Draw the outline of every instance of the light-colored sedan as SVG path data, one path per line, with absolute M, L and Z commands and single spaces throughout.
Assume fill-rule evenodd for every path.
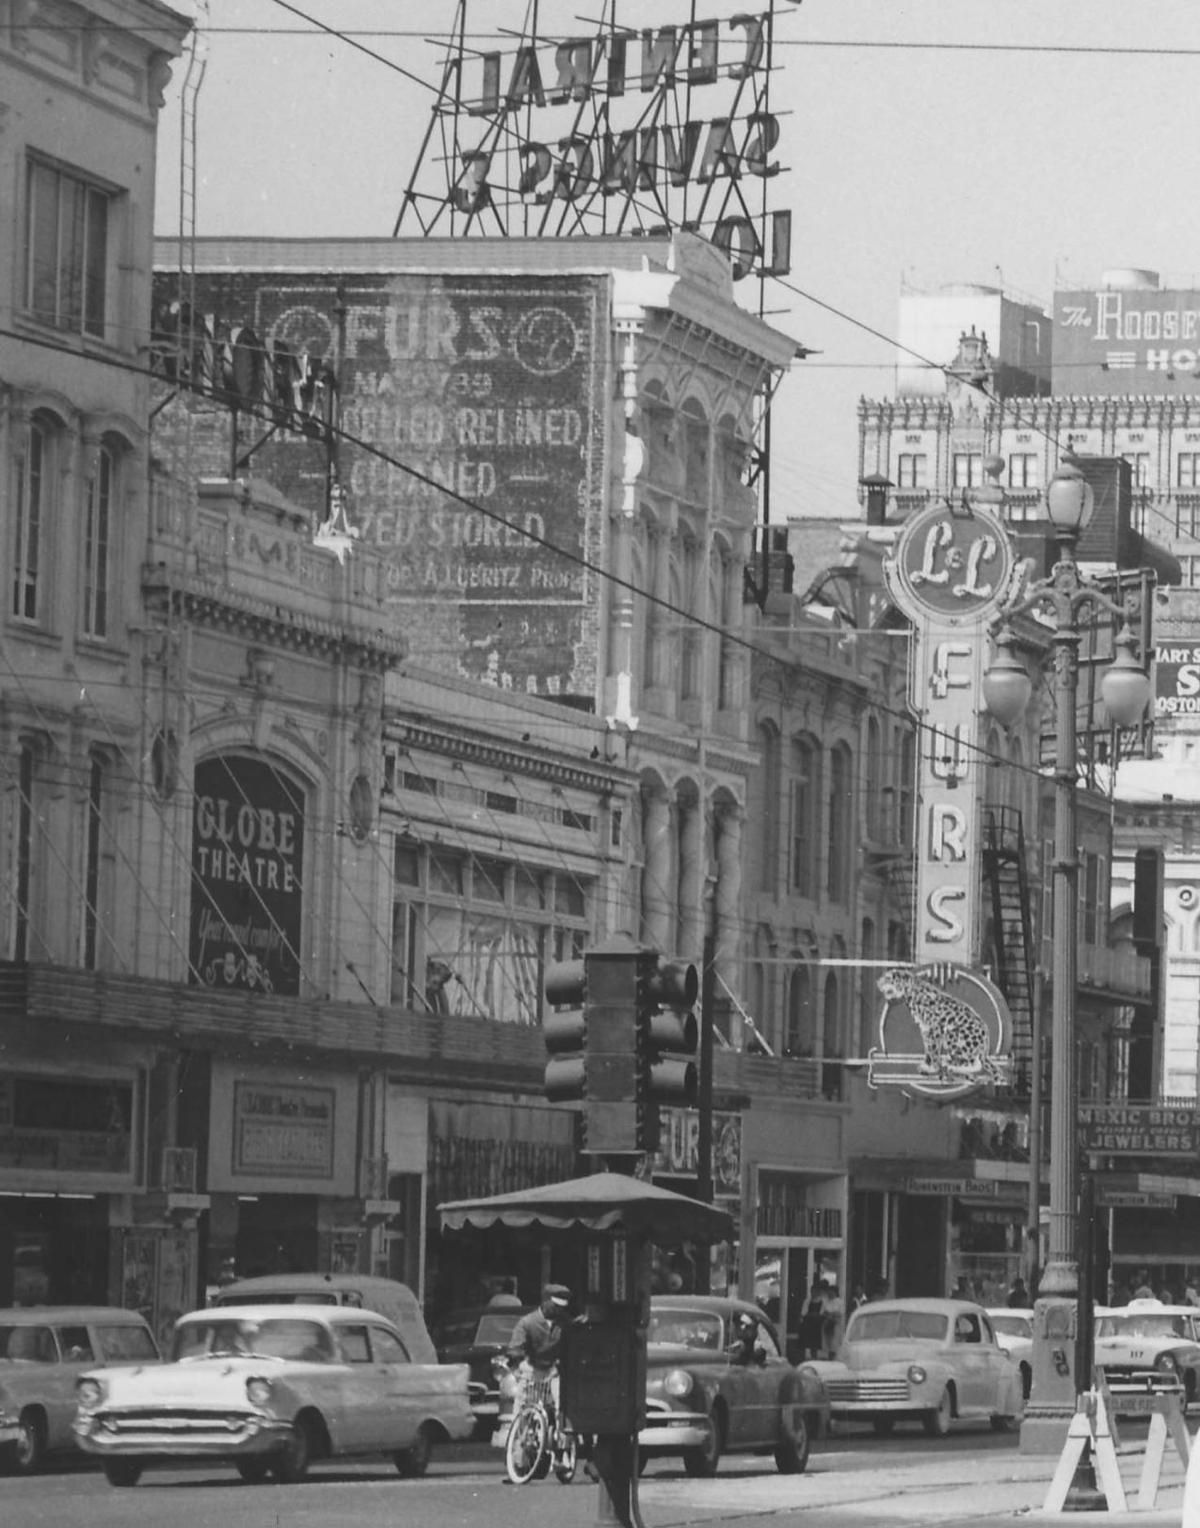
M 1005 1431 L 1022 1412 L 1021 1376 L 1016 1362 L 999 1346 L 988 1312 L 974 1303 L 945 1299 L 902 1299 L 866 1303 L 852 1313 L 837 1360 L 811 1362 L 825 1383 L 833 1420 L 869 1422 L 879 1436 L 889 1435 L 898 1420 L 919 1420 L 929 1436 L 944 1437 L 955 1419 L 987 1420 L 995 1430 Z
M 994 1328 L 998 1344 L 1017 1362 L 1021 1376 L 1023 1399 L 1028 1400 L 1031 1388 L 1034 1310 L 1026 1308 L 1006 1307 L 988 1310 L 988 1314 Z
M 389 1454 L 402 1475 L 419 1475 L 426 1469 L 434 1442 L 468 1437 L 474 1424 L 468 1402 L 466 1366 L 414 1363 L 397 1328 L 372 1312 L 335 1306 L 268 1305 L 193 1312 L 177 1322 L 170 1361 L 162 1366 L 86 1374 L 78 1381 L 75 1432 L 81 1448 L 98 1457 L 112 1485 L 134 1485 L 148 1463 L 199 1459 L 231 1462 L 245 1481 L 298 1481 L 314 1460 L 337 1456 Z

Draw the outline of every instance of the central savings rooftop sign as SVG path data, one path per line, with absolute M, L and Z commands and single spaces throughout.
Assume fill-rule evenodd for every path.
M 765 12 L 630 30 L 607 26 L 593 34 L 550 41 L 524 35 L 513 52 L 461 50 L 451 58 L 434 116 L 453 119 L 453 153 L 438 158 L 448 179 L 444 193 L 433 199 L 417 191 L 418 163 L 395 231 L 410 213 L 430 233 L 443 213 L 459 228 L 477 219 L 480 231 L 543 233 L 701 231 L 731 256 L 735 281 L 749 274 L 782 275 L 790 269 L 790 212 L 762 210 L 762 191 L 748 192 L 746 178 L 770 179 L 779 173 L 780 122 L 769 103 L 774 6 Z M 712 115 L 692 116 L 695 92 L 711 88 Z M 613 126 L 614 102 L 626 102 L 625 125 Z

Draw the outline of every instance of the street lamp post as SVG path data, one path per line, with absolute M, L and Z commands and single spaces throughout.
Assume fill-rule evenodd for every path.
M 1125 619 L 1125 613 L 1082 575 L 1075 554 L 1076 542 L 1092 517 L 1093 492 L 1078 468 L 1068 465 L 1059 469 L 1046 490 L 1047 507 L 1058 547 L 1058 559 L 1048 578 L 1033 585 L 1027 597 L 1006 611 L 1007 617 L 1038 609 L 1053 618 L 1056 744 L 1054 765 L 1053 960 L 1052 964 L 1050 1185 L 1047 1249 L 1035 1311 L 1032 1391 L 1022 1427 L 1021 1446 L 1024 1452 L 1060 1452 L 1079 1392 L 1090 1388 L 1090 1373 L 1076 1373 L 1075 1334 L 1085 1324 L 1079 1321 L 1080 1280 L 1076 1248 L 1079 1180 L 1076 1141 L 1079 1089 L 1075 1050 L 1078 915 L 1077 910 L 1076 784 L 1078 773 L 1076 717 L 1081 614 L 1091 606 Z M 1116 640 L 1117 656 L 1101 682 L 1101 695 L 1114 724 L 1133 725 L 1149 702 L 1149 680 L 1134 655 L 1134 639 L 1124 625 Z M 1013 652 L 1013 634 L 1002 627 L 996 638 L 997 656 L 982 680 L 986 706 L 1003 725 L 1011 726 L 1022 714 L 1031 694 L 1031 679 Z

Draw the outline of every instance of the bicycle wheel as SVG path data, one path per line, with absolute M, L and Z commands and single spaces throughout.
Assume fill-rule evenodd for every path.
M 572 1429 L 564 1429 L 557 1434 L 554 1451 L 554 1472 L 558 1481 L 563 1484 L 570 1484 L 575 1477 L 578 1460 L 577 1437 Z
M 514 1418 L 510 1428 L 505 1451 L 506 1471 L 511 1482 L 518 1485 L 526 1483 L 535 1476 L 549 1441 L 549 1423 L 545 1411 L 539 1406 L 522 1407 Z

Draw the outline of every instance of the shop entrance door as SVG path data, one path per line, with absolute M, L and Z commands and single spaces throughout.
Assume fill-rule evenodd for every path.
M 795 1362 L 806 1356 L 823 1356 L 832 1340 L 840 1340 L 839 1334 L 828 1332 L 819 1317 L 814 1321 L 809 1315 L 814 1281 L 822 1284 L 822 1305 L 834 1286 L 844 1305 L 843 1275 L 844 1253 L 842 1246 L 797 1239 L 759 1238 L 756 1249 L 755 1298 L 776 1325 L 789 1360 Z

